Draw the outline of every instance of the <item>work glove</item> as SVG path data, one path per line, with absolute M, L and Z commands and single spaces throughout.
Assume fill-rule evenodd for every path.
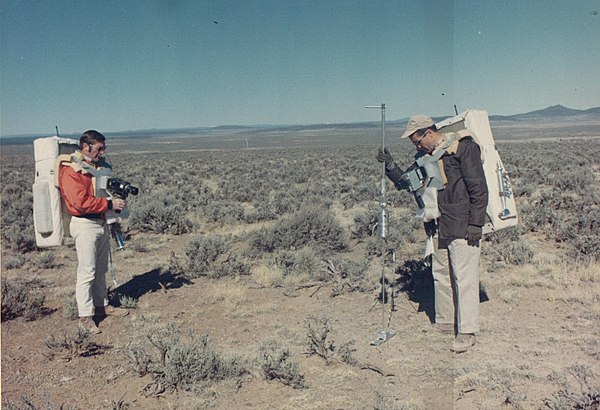
M 395 163 L 392 156 L 391 155 L 387 148 L 383 149 L 379 148 L 377 156 L 377 160 L 382 163 L 385 163 L 386 170 L 391 171 L 395 168 Z
M 467 230 L 467 242 L 469 246 L 473 246 L 478 247 L 480 243 L 480 241 L 482 237 L 482 227 L 472 225 L 468 225 Z

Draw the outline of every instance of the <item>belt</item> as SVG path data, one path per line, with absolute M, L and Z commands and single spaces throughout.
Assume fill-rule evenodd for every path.
M 75 217 L 80 218 L 92 220 L 105 220 L 105 214 L 103 213 L 99 213 L 95 214 L 88 214 L 77 216 Z

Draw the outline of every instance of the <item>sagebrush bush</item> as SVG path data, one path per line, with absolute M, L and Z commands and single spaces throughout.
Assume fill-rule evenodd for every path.
M 600 209 L 594 208 L 587 208 L 579 213 L 573 218 L 558 226 L 556 240 L 560 242 L 566 242 L 569 247 L 569 256 L 578 261 L 600 261 L 600 246 L 598 246 L 600 239 Z
M 191 334 L 188 340 L 179 340 L 168 347 L 165 361 L 160 378 L 167 386 L 189 390 L 202 382 L 210 382 L 239 377 L 248 371 L 241 364 L 241 360 L 237 358 L 226 359 L 215 351 L 207 335 L 201 337 Z
M 27 262 L 27 258 L 23 255 L 21 254 L 11 255 L 7 255 L 3 254 L 2 257 L 2 267 L 5 269 L 15 269 L 20 268 Z
M 252 240 L 252 246 L 259 251 L 270 252 L 277 250 L 292 250 L 301 248 L 308 245 L 313 245 L 318 248 L 327 251 L 342 251 L 347 249 L 347 242 L 344 229 L 330 210 L 309 206 L 287 217 L 281 219 L 271 228 L 263 228 L 254 234 Z
M 53 335 L 48 336 L 45 340 L 45 344 L 48 349 L 47 357 L 52 358 L 58 356 L 63 360 L 67 361 L 72 360 L 77 357 L 87 357 L 101 354 L 110 348 L 110 346 L 98 344 L 90 340 L 90 334 L 88 330 L 79 326 L 74 334 L 64 332 L 61 336 L 57 337 Z
M 62 298 L 63 306 L 63 317 L 64 317 L 70 320 L 74 320 L 78 319 L 79 315 L 77 303 L 76 298 L 74 293 L 69 292 L 64 294 Z
M 6 177 L 3 172 L 2 180 L 4 184 L 2 189 L 0 202 L 1 210 L 0 219 L 1 223 L 2 243 L 2 247 L 18 252 L 29 252 L 36 249 L 33 222 L 33 196 L 31 192 L 31 183 L 33 182 L 31 177 L 17 180 L 19 173 L 13 173 Z
M 484 248 L 484 255 L 489 257 L 496 262 L 502 262 L 511 265 L 516 265 L 520 266 L 525 265 L 531 262 L 535 254 L 530 245 L 524 240 L 520 238 L 514 239 L 505 236 L 503 240 L 496 238 L 496 242 L 491 245 Z
M 240 203 L 228 201 L 215 201 L 206 205 L 201 208 L 201 215 L 205 218 L 207 222 L 218 222 L 222 224 L 243 221 L 245 217 L 245 212 L 243 207 Z
M 600 386 L 594 383 L 594 375 L 590 366 L 585 364 L 576 363 L 565 370 L 561 376 L 563 386 L 558 392 L 553 395 L 553 399 L 545 399 L 544 406 L 552 410 L 569 410 L 573 409 L 590 410 L 597 410 L 600 406 Z
M 229 254 L 228 257 L 219 263 L 211 270 L 209 270 L 207 276 L 211 278 L 217 278 L 231 276 L 245 276 L 251 274 L 250 270 L 251 268 L 249 264 L 243 260 L 238 256 L 234 254 Z
M 531 262 L 535 254 L 529 245 L 525 241 L 522 240 L 518 241 L 506 242 L 504 246 L 500 248 L 500 254 L 505 262 L 512 265 L 525 265 Z
M 312 278 L 316 278 L 320 263 L 319 262 L 319 257 L 317 253 L 312 247 L 308 246 L 296 251 L 285 250 L 276 255 L 276 262 L 278 266 L 282 268 L 284 275 L 289 276 L 307 275 Z
M 198 236 L 191 239 L 188 243 L 185 250 L 186 260 L 187 261 L 185 275 L 192 278 L 202 276 L 207 276 L 215 266 L 215 263 L 219 257 L 228 251 L 231 245 L 229 240 L 221 236 L 215 235 L 209 235 L 207 236 Z
M 130 342 L 121 350 L 134 371 L 140 376 L 150 374 L 154 380 L 153 387 L 156 394 L 168 390 L 193 390 L 201 387 L 205 384 L 231 378 L 239 378 L 248 372 L 240 357 L 235 356 L 227 358 L 217 353 L 209 340 L 208 335 L 200 336 L 193 332 L 183 334 L 179 325 L 171 322 L 163 325 L 157 325 L 147 329 L 142 340 Z M 154 354 L 147 349 L 151 346 L 155 348 Z
M 294 388 L 305 388 L 307 385 L 297 363 L 289 361 L 291 354 L 289 349 L 281 346 L 276 340 L 271 339 L 261 345 L 259 353 L 259 362 L 264 375 L 267 380 L 275 380 Z
M 165 233 L 177 235 L 193 231 L 193 224 L 187 215 L 187 211 L 183 205 L 178 203 L 169 204 L 156 199 L 150 199 L 141 204 L 137 204 L 135 208 L 131 212 L 131 217 L 129 218 L 128 225 L 133 226 L 142 231 L 160 233 Z
M 354 218 L 353 223 L 351 230 L 351 239 L 362 239 L 371 236 L 375 235 L 375 228 L 378 221 L 378 210 L 373 208 L 372 208 L 365 212 L 357 214 Z
M 129 341 L 121 350 L 122 354 L 123 354 L 134 372 L 142 377 L 150 373 L 153 361 L 151 355 L 147 352 L 145 347 L 141 344 Z
M 358 262 L 347 259 L 338 257 L 331 260 L 326 261 L 328 270 L 330 274 L 330 279 L 335 282 L 332 296 L 336 296 L 345 292 L 364 291 L 372 289 L 373 287 L 369 281 L 365 274 L 367 270 L 369 263 L 366 259 Z
M 307 347 L 309 355 L 317 355 L 322 358 L 329 364 L 335 351 L 335 346 L 333 341 L 331 338 L 332 327 L 327 315 L 319 316 L 311 315 L 306 318 L 305 323 L 308 331 L 307 338 L 308 340 Z
M 11 282 L 3 276 L 1 282 L 1 317 L 2 321 L 13 319 L 20 316 L 24 317 L 28 320 L 34 320 L 40 317 L 43 313 L 43 306 L 45 299 L 44 294 L 30 284 L 27 284 L 21 281 L 17 281 Z
M 55 256 L 54 252 L 50 251 L 46 251 L 38 254 L 33 260 L 34 265 L 39 268 L 44 269 L 51 269 L 58 266 L 55 260 Z

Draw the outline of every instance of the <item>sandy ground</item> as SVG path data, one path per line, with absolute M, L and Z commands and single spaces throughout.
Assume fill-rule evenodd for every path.
M 586 284 L 590 303 L 586 303 L 585 294 L 575 302 L 560 298 L 547 283 L 534 284 L 539 271 L 525 267 L 506 267 L 482 274 L 484 300 L 481 305 L 482 330 L 473 349 L 463 354 L 450 353 L 452 336 L 435 332 L 431 324 L 432 307 L 430 278 L 426 275 L 415 278 L 417 288 L 398 294 L 395 312 L 377 302 L 377 291 L 346 293 L 332 298 L 332 285 L 307 287 L 263 287 L 250 277 L 213 280 L 201 277 L 188 284 L 170 283 L 160 272 L 172 251 L 179 252 L 186 238 L 139 234 L 137 240 L 150 244 L 150 252 L 141 253 L 128 250 L 114 255 L 119 281 L 126 287 L 134 283 L 139 305 L 125 318 L 108 318 L 99 323 L 103 333 L 91 338 L 99 347 L 95 355 L 65 360 L 48 348 L 44 341 L 50 336 L 58 337 L 76 332 L 76 321 L 65 318 L 65 295 L 71 290 L 76 260 L 74 249 L 63 249 L 59 254 L 60 268 L 29 273 L 45 283 L 47 314 L 35 321 L 11 320 L 2 324 L 2 398 L 18 405 L 26 395 L 41 408 L 125 408 L 261 408 L 365 409 L 369 408 L 428 409 L 543 408 L 546 400 L 553 401 L 563 382 L 572 377 L 574 365 L 588 367 L 595 373 L 589 383 L 598 385 L 600 370 L 598 291 L 598 277 Z M 239 355 L 248 361 L 250 373 L 241 380 L 218 382 L 190 391 L 167 391 L 157 396 L 146 397 L 143 389 L 153 382 L 149 375 L 141 377 L 134 372 L 122 351 L 127 344 L 143 337 L 143 330 L 150 324 L 172 323 L 208 336 L 216 350 L 225 355 Z M 274 340 L 292 352 L 290 360 L 298 364 L 308 387 L 297 389 L 265 379 L 258 364 L 260 346 L 269 340 Z M 328 319 L 332 329 L 328 337 L 337 348 L 353 340 L 355 364 L 346 364 L 336 356 L 328 365 L 321 357 L 308 354 L 307 320 L 310 316 Z M 395 331 L 395 335 L 379 347 L 370 344 L 382 329 Z M 15 276 L 19 272 L 8 270 L 7 277 Z M 560 275 L 558 266 L 553 272 Z

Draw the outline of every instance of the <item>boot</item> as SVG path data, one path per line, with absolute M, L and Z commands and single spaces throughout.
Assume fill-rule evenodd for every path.
M 95 308 L 95 312 L 98 317 L 103 317 L 110 316 L 121 317 L 126 316 L 130 313 L 127 309 L 112 307 L 114 306 L 106 305 L 108 306 L 98 307 Z
M 100 334 L 101 330 L 99 329 L 91 316 L 88 316 L 84 317 L 80 317 L 78 325 L 82 328 L 86 330 L 91 334 Z
M 459 333 L 456 337 L 450 350 L 456 353 L 463 353 L 469 350 L 473 346 L 474 346 L 476 342 L 475 335 L 471 333 Z

